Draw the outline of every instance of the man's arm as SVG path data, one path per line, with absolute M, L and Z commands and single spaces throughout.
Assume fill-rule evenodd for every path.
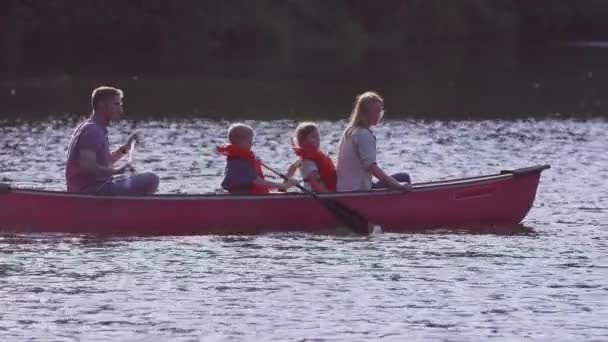
M 128 146 L 126 145 L 122 145 L 124 146 L 121 146 L 111 153 L 111 160 L 112 164 L 119 160 L 123 157 L 128 153 Z
M 102 166 L 97 163 L 95 151 L 91 150 L 83 149 L 80 152 L 80 157 L 79 161 L 80 167 L 83 171 L 93 173 L 98 176 L 110 176 L 118 174 L 124 173 L 126 169 L 130 165 L 125 165 L 119 168 L 115 168 Z
M 128 152 L 132 141 L 136 141 L 138 142 L 140 141 L 140 137 L 139 132 L 136 132 L 131 134 L 128 138 L 126 143 L 118 148 L 114 151 L 111 154 L 111 160 L 112 164 L 124 157 Z

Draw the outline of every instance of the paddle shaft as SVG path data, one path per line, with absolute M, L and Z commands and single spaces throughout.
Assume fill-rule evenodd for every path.
M 357 211 L 339 202 L 329 199 L 325 199 L 318 197 L 316 193 L 307 189 L 298 183 L 293 184 L 305 193 L 311 196 L 318 201 L 330 212 L 347 226 L 354 232 L 358 234 L 369 234 L 369 221 Z M 261 164 L 262 166 L 285 180 L 290 180 L 287 176 L 262 163 Z
M 127 159 L 127 163 L 131 163 L 132 161 L 135 148 L 136 141 L 134 140 L 133 139 L 130 143 Z
M 312 191 L 307 189 L 303 186 L 297 182 L 293 184 L 299 189 L 308 194 L 314 197 L 314 198 L 318 200 L 322 200 L 322 199 L 318 197 L 316 193 Z M 285 175 L 277 171 L 263 163 L 261 163 L 262 166 L 275 174 L 285 180 L 289 180 L 289 178 Z
M 134 168 L 131 164 L 132 162 L 135 149 L 136 142 L 137 141 L 133 140 L 129 143 L 129 149 L 127 153 L 127 160 L 125 166 L 123 166 L 123 168 L 128 165 L 128 168 L 124 171 L 130 174 L 134 173 Z

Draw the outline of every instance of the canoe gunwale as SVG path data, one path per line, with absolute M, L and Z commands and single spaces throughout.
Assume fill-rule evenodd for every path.
M 524 176 L 530 174 L 541 172 L 545 170 L 550 168 L 550 165 L 546 164 L 542 165 L 537 165 L 529 167 L 521 168 L 513 170 L 504 170 L 500 171 L 500 174 L 512 174 L 515 176 Z
M 234 195 L 226 193 L 190 194 L 159 194 L 144 196 L 103 196 L 87 194 L 69 193 L 71 192 L 37 189 L 15 188 L 5 183 L 0 183 L 0 195 L 5 194 L 24 194 L 78 198 L 137 200 L 214 200 L 247 199 L 251 200 L 260 199 L 296 199 L 309 196 L 308 194 L 295 192 L 291 193 L 270 194 L 260 195 Z M 481 184 L 539 173 L 551 167 L 548 165 L 538 165 L 534 166 L 512 170 L 504 170 L 497 174 L 476 176 L 472 177 L 425 182 L 413 184 L 413 192 L 422 192 L 432 190 L 472 185 L 473 184 Z M 386 189 L 379 189 L 368 191 L 357 191 L 326 193 L 319 194 L 319 197 L 330 198 L 339 198 L 357 196 L 371 196 L 392 194 L 397 195 L 406 195 L 409 193 L 404 193 L 396 190 Z

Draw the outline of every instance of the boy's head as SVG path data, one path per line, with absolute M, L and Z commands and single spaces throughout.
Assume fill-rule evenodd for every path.
M 242 148 L 251 149 L 253 142 L 254 133 L 253 129 L 249 126 L 245 124 L 241 123 L 237 123 L 232 125 L 231 125 L 228 131 L 228 139 L 231 144 Z
M 303 122 L 296 127 L 295 135 L 298 146 L 305 148 L 310 148 L 319 149 L 320 145 L 320 135 L 318 125 L 314 123 L 310 122 Z

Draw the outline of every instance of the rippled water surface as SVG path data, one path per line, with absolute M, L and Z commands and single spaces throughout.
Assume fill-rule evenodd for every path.
M 604 120 L 570 120 L 544 119 L 509 121 L 388 121 L 376 130 L 382 165 L 393 172 L 408 170 L 416 182 L 495 172 L 501 169 L 548 163 L 553 167 L 543 174 L 535 206 L 524 221 L 525 230 L 479 234 L 452 232 L 352 237 L 297 235 L 168 237 L 111 239 L 86 236 L 5 236 L 0 239 L 0 340 L 234 341 L 314 341 L 337 340 L 433 341 L 530 340 L 559 341 L 608 341 L 608 123 Z M 183 119 L 179 120 L 124 122 L 112 128 L 111 142 L 117 143 L 129 131 L 136 128 L 145 134 L 145 146 L 138 149 L 134 159 L 139 170 L 151 170 L 161 175 L 161 193 L 197 193 L 217 190 L 224 161 L 212 151 L 214 146 L 223 141 L 228 122 Z M 8 121 L 0 123 L 0 181 L 22 186 L 63 189 L 63 163 L 67 141 L 75 122 L 65 119 L 50 119 L 34 122 Z M 291 121 L 252 122 L 257 131 L 256 146 L 259 156 L 284 170 L 291 159 L 287 132 L 296 125 Z M 344 122 L 325 122 L 321 124 L 325 148 L 333 153 Z

